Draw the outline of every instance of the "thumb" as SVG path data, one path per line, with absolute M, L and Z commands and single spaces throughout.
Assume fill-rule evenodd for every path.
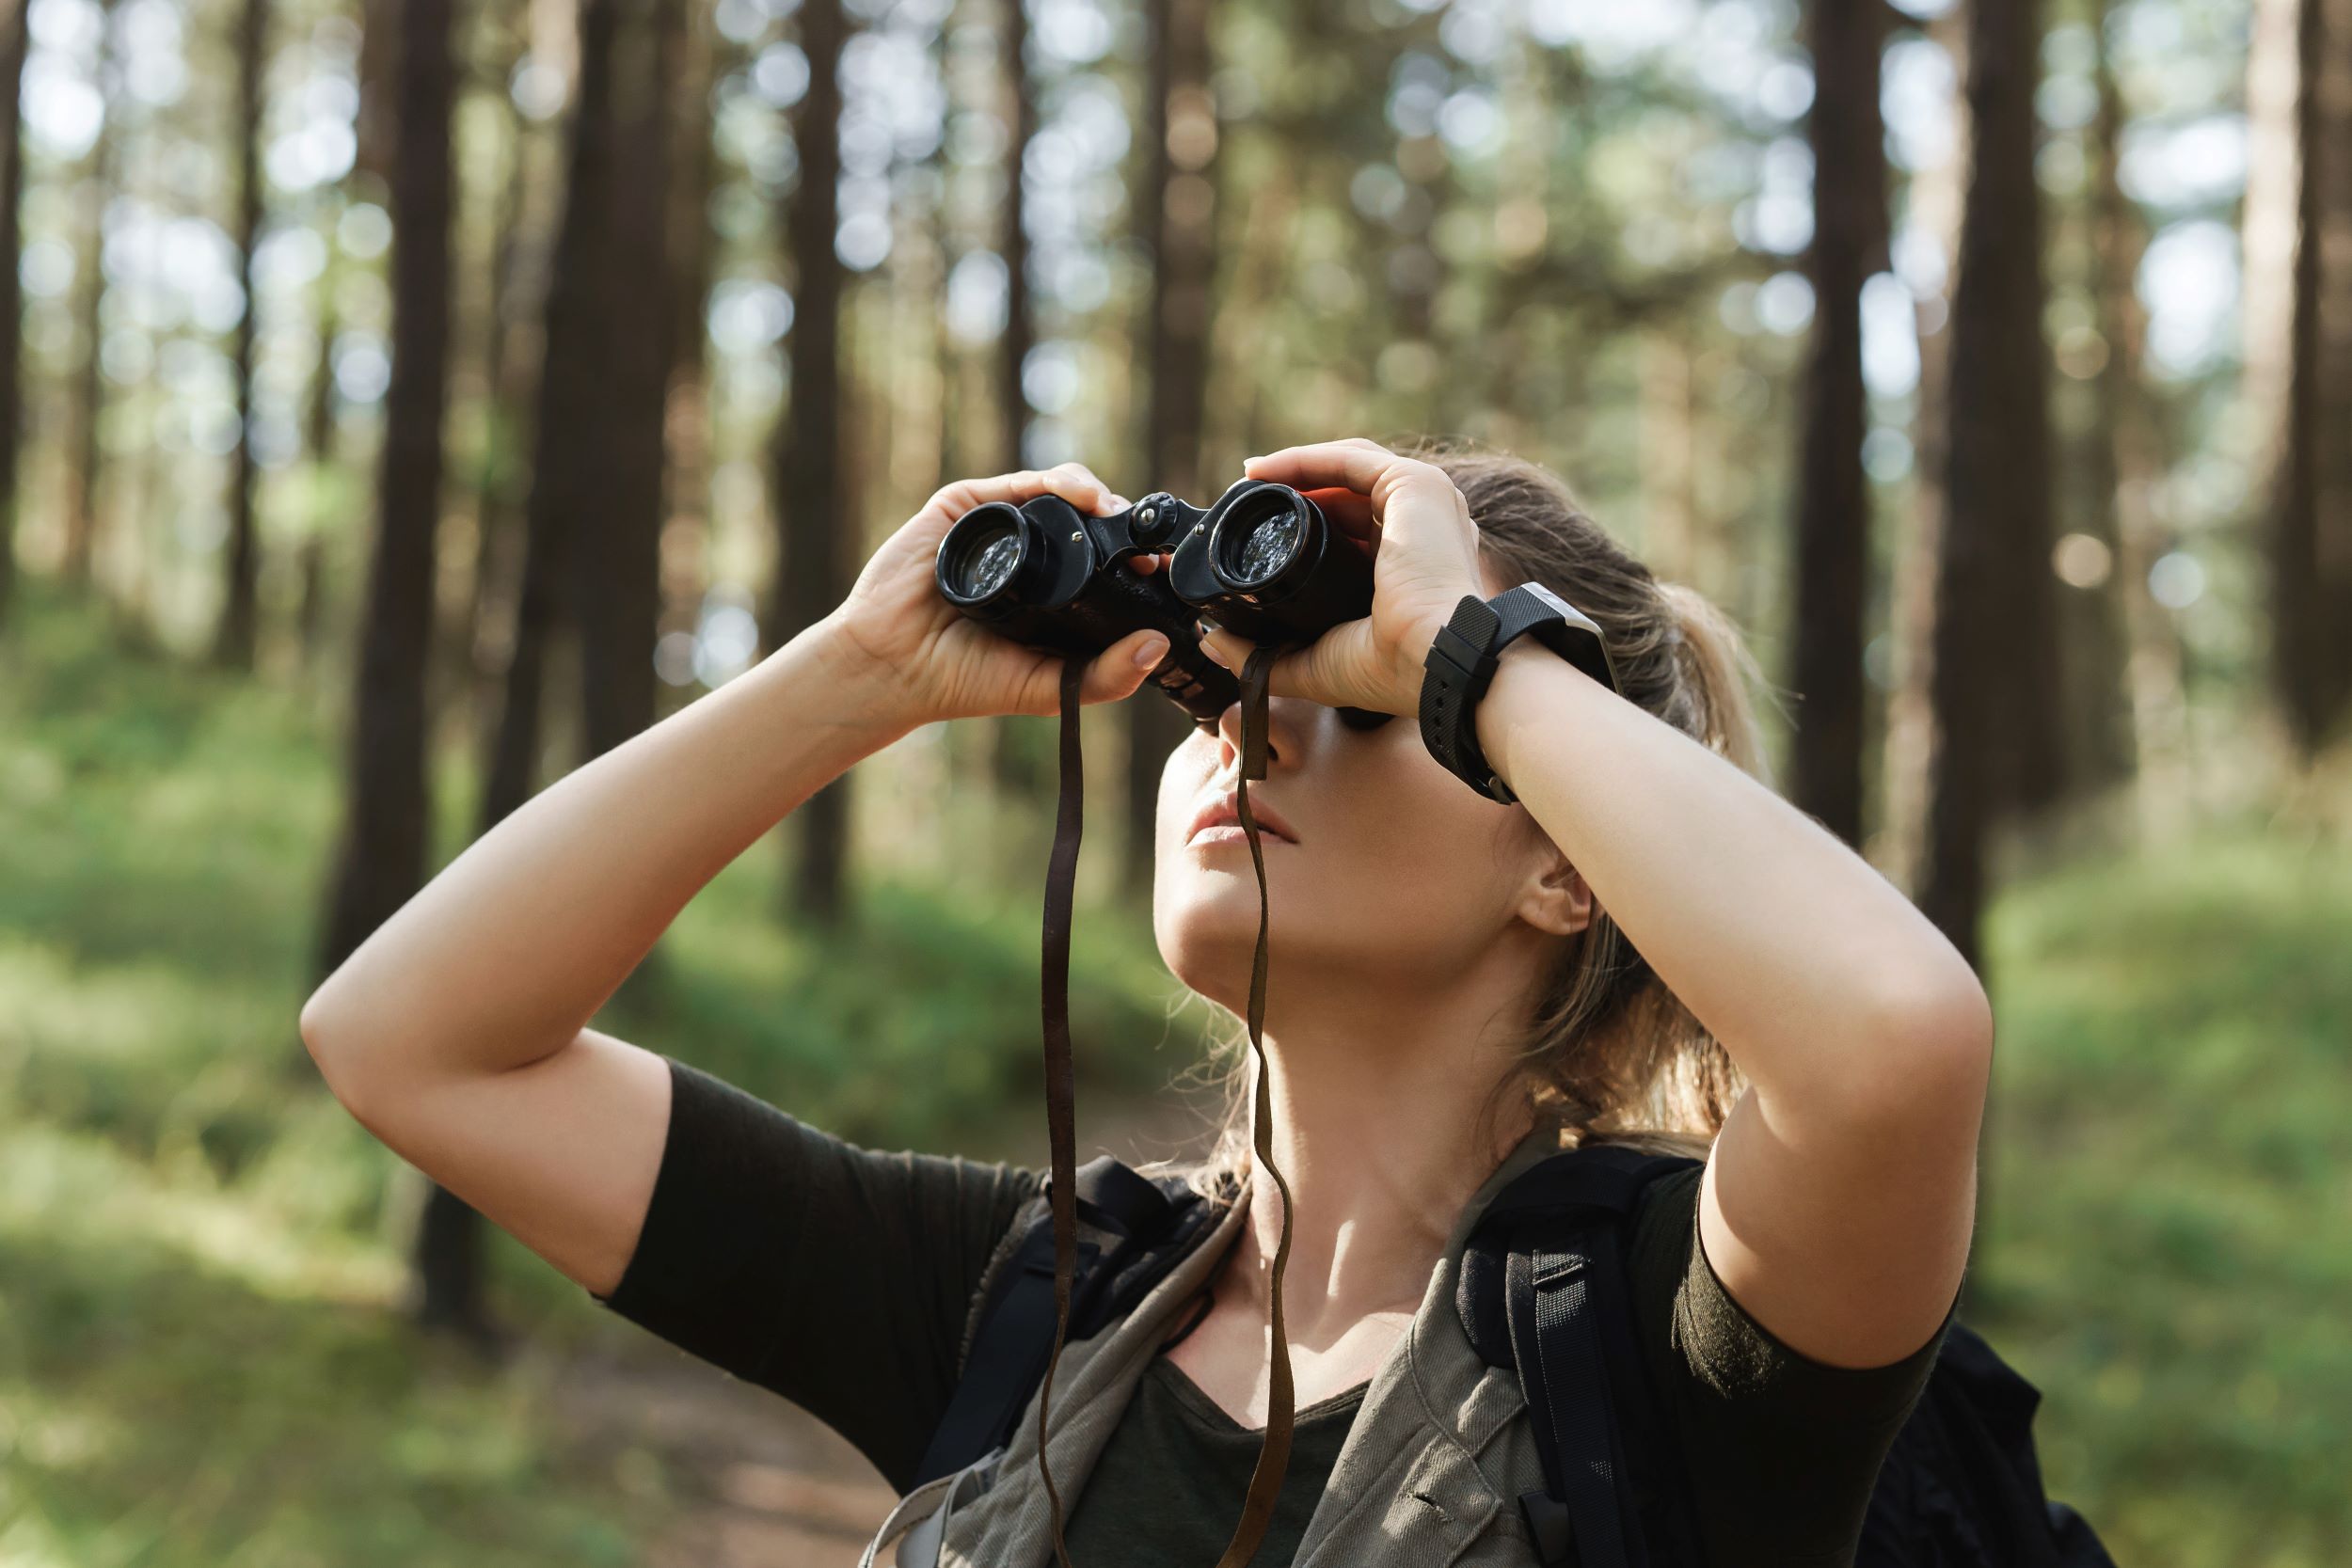
M 1081 686 L 1081 702 L 1088 705 L 1122 700 L 1134 693 L 1168 655 L 1170 642 L 1164 633 L 1148 629 L 1132 633 L 1105 648 L 1089 664 Z
M 1359 683 L 1348 675 L 1369 657 L 1369 621 L 1356 621 L 1334 627 L 1308 646 L 1281 655 L 1271 664 L 1266 677 L 1269 695 L 1293 696 L 1330 706 L 1364 705 L 1368 699 Z M 1214 659 L 1238 675 L 1255 644 L 1220 628 L 1206 633 L 1201 644 Z

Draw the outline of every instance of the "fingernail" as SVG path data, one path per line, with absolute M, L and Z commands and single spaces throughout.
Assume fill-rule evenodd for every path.
M 1155 667 L 1168 652 L 1170 645 L 1167 638 L 1156 635 L 1149 639 L 1136 650 L 1136 660 L 1137 667 L 1148 671 Z
M 1200 645 L 1203 653 L 1211 659 L 1221 667 L 1230 669 L 1231 667 L 1227 659 L 1212 642 L 1203 640 Z

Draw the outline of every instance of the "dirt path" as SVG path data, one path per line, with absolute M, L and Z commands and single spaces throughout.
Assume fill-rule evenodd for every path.
M 635 1447 L 657 1453 L 685 1506 L 681 1517 L 643 1556 L 647 1568 L 851 1568 L 898 1497 L 863 1455 L 820 1422 L 771 1392 L 745 1384 L 639 1332 L 576 1359 L 550 1385 L 558 1418 L 590 1451 L 615 1454 Z M 1080 1098 L 1080 1164 L 1104 1151 L 1132 1162 L 1196 1150 L 1205 1123 L 1203 1098 L 1171 1093 L 1154 1100 L 1090 1103 Z M 973 1156 L 1043 1166 L 1046 1153 L 1041 1113 L 1033 1131 L 1015 1125 L 966 1147 Z

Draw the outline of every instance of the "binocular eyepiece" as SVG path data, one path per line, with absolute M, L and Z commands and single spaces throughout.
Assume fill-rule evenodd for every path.
M 962 613 L 1012 641 L 1089 658 L 1130 633 L 1150 627 L 1167 634 L 1170 652 L 1149 678 L 1199 722 L 1214 725 L 1240 694 L 1237 679 L 1199 649 L 1194 622 L 1203 617 L 1253 643 L 1303 643 L 1372 610 L 1374 544 L 1338 528 L 1305 494 L 1286 485 L 1244 479 L 1204 511 L 1166 493 L 1153 493 L 1116 515 L 1093 516 L 1049 494 L 1021 504 L 988 502 L 962 515 L 943 539 L 934 564 L 939 592 Z M 1164 570 L 1142 576 L 1125 564 L 1135 555 L 1173 551 Z

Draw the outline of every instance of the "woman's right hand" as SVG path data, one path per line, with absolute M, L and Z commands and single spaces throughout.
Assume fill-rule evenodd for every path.
M 947 484 L 875 551 L 849 594 L 824 623 L 833 645 L 878 710 L 865 716 L 910 729 L 945 719 L 1058 712 L 1062 657 L 1013 642 L 963 615 L 937 592 L 934 562 L 940 543 L 955 521 L 982 503 L 1001 501 L 1016 505 L 1050 493 L 1092 515 L 1105 515 L 1127 505 L 1085 467 L 1073 464 Z M 1129 697 L 1168 654 L 1168 638 L 1145 629 L 1113 643 L 1091 660 L 1083 680 L 1081 701 L 1089 705 Z M 1144 556 L 1133 569 L 1151 570 L 1156 562 Z

